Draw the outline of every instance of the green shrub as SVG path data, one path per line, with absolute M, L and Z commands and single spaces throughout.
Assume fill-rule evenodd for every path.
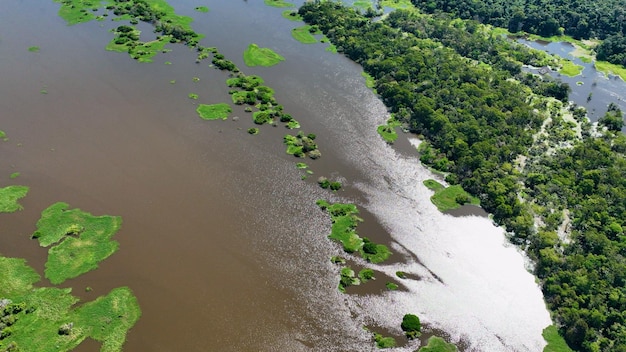
M 405 314 L 402 321 L 401 326 L 402 330 L 404 331 L 406 336 L 410 339 L 414 339 L 420 336 L 421 328 L 421 324 L 418 316 L 411 314 Z

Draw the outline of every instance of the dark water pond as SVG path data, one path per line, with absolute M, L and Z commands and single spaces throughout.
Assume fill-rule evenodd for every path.
M 139 64 L 123 54 L 103 50 L 118 22 L 92 22 L 69 27 L 57 16 L 58 5 L 52 1 L 4 0 L 0 14 L 0 128 L 8 133 L 9 141 L 1 144 L 0 185 L 19 183 L 32 187 L 21 212 L 1 216 L 0 252 L 5 256 L 24 257 L 42 273 L 46 252 L 29 239 L 41 211 L 54 202 L 63 201 L 94 214 L 122 215 L 123 225 L 117 236 L 121 250 L 101 264 L 99 269 L 63 284 L 86 301 L 119 286 L 131 286 L 138 298 L 144 315 L 128 336 L 126 351 L 359 351 L 376 350 L 364 326 L 377 326 L 401 336 L 400 323 L 405 313 L 419 314 L 425 324 L 476 351 L 536 351 L 542 348 L 541 330 L 550 323 L 540 292 L 520 252 L 507 245 L 501 229 L 482 216 L 455 217 L 438 212 L 429 200 L 431 193 L 421 183 L 432 176 L 409 153 L 399 153 L 379 139 L 374 128 L 387 119 L 386 108 L 365 86 L 359 67 L 343 57 L 323 50 L 326 44 L 303 45 L 290 37 L 291 29 L 302 24 L 281 18 L 282 9 L 265 6 L 262 1 L 172 1 L 178 13 L 195 17 L 194 30 L 207 35 L 201 44 L 216 47 L 248 74 L 260 74 L 275 91 L 278 100 L 302 125 L 302 131 L 316 134 L 323 158 L 310 164 L 315 174 L 304 182 L 292 156 L 285 155 L 281 137 L 288 131 L 281 127 L 264 126 L 256 137 L 245 133 L 253 125 L 250 116 L 237 106 L 233 114 L 242 118 L 237 121 L 203 121 L 195 114 L 196 103 L 229 102 L 226 74 L 195 62 L 195 53 L 182 46 L 173 45 L 150 64 Z M 403 289 L 392 293 L 375 288 L 356 295 L 342 295 L 337 291 L 338 269 L 328 259 L 343 252 L 326 238 L 331 222 L 315 205 L 317 198 L 356 203 L 364 210 L 362 229 L 370 237 L 389 244 L 395 254 L 393 262 L 382 266 L 359 262 L 393 279 L 399 269 L 421 279 L 401 281 Z M 252 42 L 279 52 L 287 61 L 271 68 L 245 68 L 241 52 Z M 344 181 L 345 189 L 335 194 L 319 189 L 314 180 L 320 175 Z M 78 350 L 97 350 L 97 343 L 88 343 Z M 195 12 L 195 6 L 209 6 L 210 13 Z M 190 92 L 200 95 L 197 101 L 186 98 Z M 8 179 L 12 172 L 22 173 L 17 180 Z M 27 51 L 32 45 L 41 47 L 37 53 Z M 416 343 L 398 350 L 416 350 Z

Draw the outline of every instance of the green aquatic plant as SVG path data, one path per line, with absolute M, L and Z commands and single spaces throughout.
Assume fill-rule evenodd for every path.
M 219 119 L 226 120 L 231 112 L 232 112 L 232 108 L 226 103 L 220 103 L 214 104 L 209 105 L 205 104 L 200 104 L 197 109 L 197 113 L 202 119 L 209 120 L 214 120 Z

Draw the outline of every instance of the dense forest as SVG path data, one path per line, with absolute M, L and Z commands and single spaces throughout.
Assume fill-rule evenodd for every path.
M 309 24 L 318 26 L 343 53 L 360 64 L 376 81 L 376 90 L 395 117 L 413 132 L 423 136 L 427 147 L 421 149 L 421 160 L 446 174 L 448 183 L 459 184 L 480 198 L 482 206 L 510 233 L 511 240 L 523 248 L 536 263 L 536 272 L 555 322 L 571 347 L 581 351 L 626 351 L 626 238 L 622 229 L 626 226 L 626 138 L 621 132 L 622 114 L 616 106 L 610 106 L 597 129 L 588 122 L 584 110 L 540 95 L 549 95 L 567 99 L 567 87 L 518 73 L 517 65 L 536 58 L 479 31 L 474 21 L 449 20 L 444 16 L 430 18 L 404 11 L 396 11 L 383 21 L 372 21 L 354 10 L 332 2 L 306 3 L 298 12 Z M 450 5 L 440 7 L 458 16 L 474 18 L 476 14 L 456 14 Z M 497 9 L 497 3 L 484 6 L 491 11 Z M 619 22 L 611 10 L 611 25 Z M 431 10 L 440 6 L 435 0 Z
M 601 0 L 589 1 L 577 0 L 565 2 L 554 0 L 519 0 L 513 1 L 497 0 L 475 1 L 451 0 L 411 0 L 415 6 L 427 13 L 444 12 L 463 19 L 472 19 L 499 27 L 507 28 L 512 32 L 523 31 L 544 36 L 566 34 L 578 39 L 598 38 L 603 40 L 608 36 L 620 33 L 624 34 L 626 13 L 623 1 L 619 0 Z

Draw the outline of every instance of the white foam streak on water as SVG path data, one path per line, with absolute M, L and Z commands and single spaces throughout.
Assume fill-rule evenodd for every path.
M 442 213 L 428 200 L 432 194 L 421 182 L 434 176 L 413 158 L 406 159 L 398 156 L 391 148 L 373 148 L 369 151 L 370 158 L 378 167 L 372 167 L 371 182 L 355 185 L 367 196 L 369 203 L 365 207 L 375 215 L 390 232 L 394 240 L 415 255 L 422 264 L 410 259 L 408 265 L 381 267 L 388 275 L 393 276 L 397 270 L 418 274 L 424 278 L 420 281 L 402 280 L 411 292 L 405 293 L 391 293 L 386 297 L 368 297 L 379 308 L 376 312 L 380 320 L 388 322 L 389 328 L 397 330 L 397 324 L 407 312 L 415 312 L 426 322 L 449 333 L 455 341 L 462 339 L 469 342 L 473 351 L 541 351 L 545 343 L 541 335 L 542 329 L 551 324 L 540 289 L 536 283 L 534 276 L 525 269 L 525 258 L 515 247 L 507 243 L 503 230 L 493 225 L 490 219 L 472 216 L 454 217 Z M 393 305 L 388 304 L 389 299 L 395 300 Z

